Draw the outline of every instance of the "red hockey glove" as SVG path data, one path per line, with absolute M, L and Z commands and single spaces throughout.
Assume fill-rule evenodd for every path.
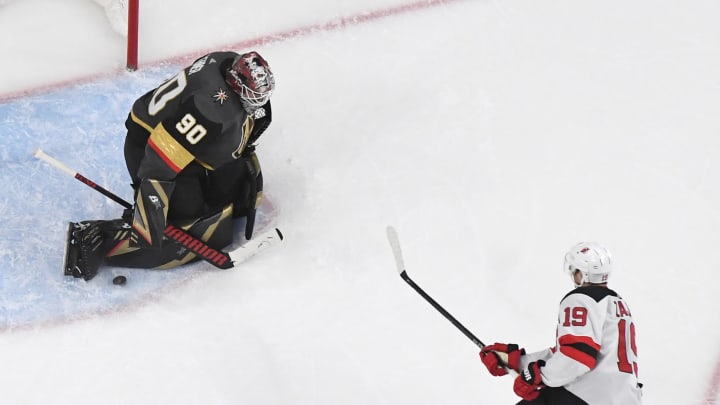
M 508 372 L 504 365 L 519 372 L 519 365 L 520 357 L 525 354 L 525 350 L 519 348 L 518 344 L 508 344 L 497 343 L 484 347 L 480 352 L 480 358 L 492 376 L 502 376 L 507 374 Z
M 514 385 L 514 390 L 517 395 L 527 401 L 531 401 L 536 399 L 540 393 L 539 391 L 545 386 L 542 381 L 540 370 L 540 367 L 544 366 L 545 362 L 542 360 L 537 360 L 539 361 L 530 363 L 515 380 Z

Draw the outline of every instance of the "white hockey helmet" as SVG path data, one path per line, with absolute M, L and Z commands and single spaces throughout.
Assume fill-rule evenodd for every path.
M 578 287 L 586 282 L 594 284 L 599 284 L 606 283 L 612 270 L 611 255 L 608 249 L 594 242 L 582 242 L 572 247 L 565 256 L 564 263 L 564 270 L 569 273 L 574 284 Z M 582 274 L 582 279 L 579 284 L 575 283 L 574 272 L 579 270 Z

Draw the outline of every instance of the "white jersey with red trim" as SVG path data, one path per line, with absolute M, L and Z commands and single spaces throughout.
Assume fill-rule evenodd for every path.
M 635 334 L 635 325 L 627 302 L 611 289 L 599 286 L 578 287 L 566 295 L 560 303 L 556 343 L 554 348 L 528 354 L 521 358 L 521 367 L 526 367 L 530 362 L 542 359 L 547 363 L 541 369 L 543 383 L 548 386 L 563 387 L 591 405 L 641 405 L 641 385 L 638 381 L 638 361 Z

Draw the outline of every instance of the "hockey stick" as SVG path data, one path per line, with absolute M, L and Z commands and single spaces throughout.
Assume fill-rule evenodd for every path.
M 113 193 L 100 186 L 73 170 L 54 158 L 44 153 L 41 149 L 37 149 L 34 154 L 34 156 L 48 163 L 52 166 L 62 171 L 78 180 L 116 202 L 122 205 L 126 208 L 132 208 L 132 204 L 131 204 Z
M 431 297 L 409 277 L 405 268 L 398 236 L 394 227 L 388 226 L 386 230 L 387 236 L 395 259 L 397 270 L 404 281 L 409 285 L 447 319 L 475 344 L 481 348 L 487 346 L 471 332 Z
M 218 268 L 223 269 L 231 268 L 265 249 L 281 242 L 284 238 L 279 229 L 275 228 L 263 233 L 239 248 L 227 253 L 221 250 L 217 250 L 209 246 L 203 241 L 191 235 L 182 229 L 168 224 L 164 231 L 166 237 L 179 243 L 198 256 Z M 56 159 L 44 153 L 41 149 L 36 149 L 34 156 L 46 162 L 92 188 L 126 208 L 132 208 L 132 204 L 83 176 Z
M 395 259 L 397 270 L 403 280 L 409 285 L 457 328 L 477 346 L 481 349 L 487 346 L 430 296 L 418 285 L 413 281 L 407 273 L 404 263 L 398 235 L 394 227 L 388 226 L 386 229 L 387 236 Z M 514 375 L 516 371 L 507 365 L 507 353 L 495 352 L 498 357 L 500 365 L 504 367 Z

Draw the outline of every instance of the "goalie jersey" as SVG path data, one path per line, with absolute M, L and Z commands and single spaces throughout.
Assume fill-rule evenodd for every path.
M 598 286 L 578 287 L 566 295 L 560 303 L 555 347 L 522 356 L 520 365 L 523 369 L 531 362 L 542 359 L 547 363 L 541 369 L 543 384 L 553 387 L 563 387 L 589 404 L 594 405 L 641 405 L 641 385 L 638 381 L 638 360 L 635 336 L 635 325 L 627 302 L 611 289 Z
M 174 179 L 193 162 L 209 172 L 253 152 L 252 145 L 269 125 L 271 120 L 270 101 L 250 114 L 246 112 L 239 97 L 225 81 L 226 72 L 238 55 L 234 52 L 212 52 L 202 57 L 156 88 L 142 96 L 134 103 L 129 119 L 148 132 L 141 135 L 128 133 L 128 137 L 147 137 L 147 139 L 133 139 L 134 143 L 146 142 L 145 151 L 136 173 L 131 173 L 136 189 L 136 202 L 133 215 L 133 229 L 137 236 L 133 241 L 133 246 L 144 247 L 160 247 L 167 220 L 168 203 L 175 187 Z

